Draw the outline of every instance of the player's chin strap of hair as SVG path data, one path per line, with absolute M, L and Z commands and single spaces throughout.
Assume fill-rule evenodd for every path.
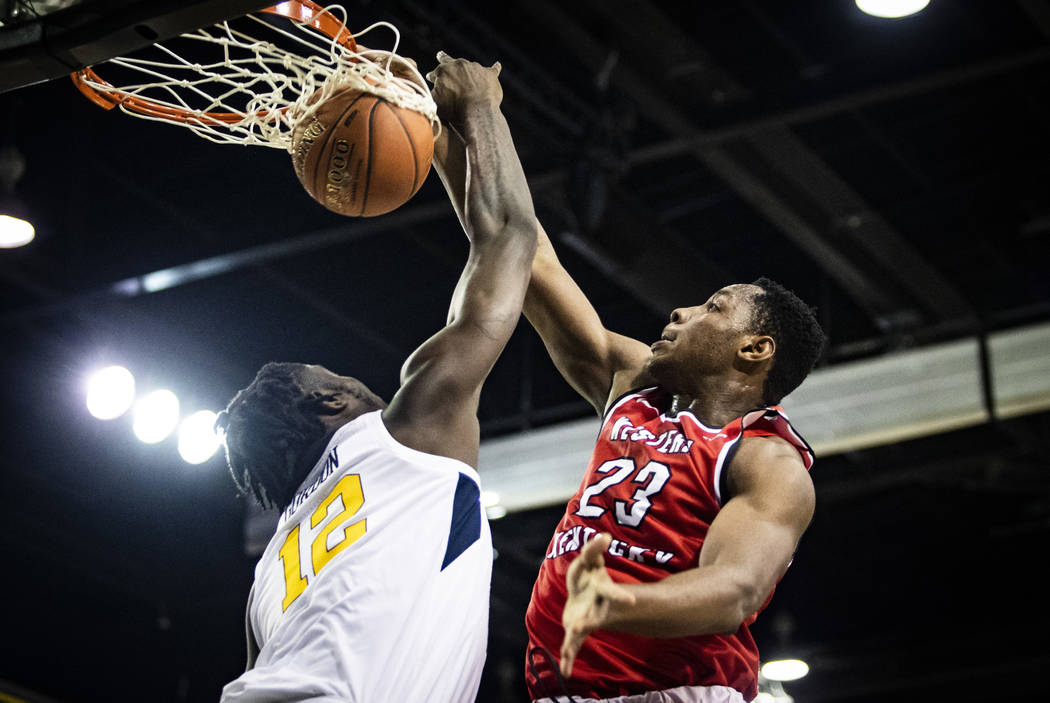
M 537 652 L 541 652 L 547 660 L 547 664 L 553 671 L 561 689 L 570 703 L 577 703 L 576 698 L 569 693 L 567 689 L 566 683 L 550 651 L 541 646 L 535 646 L 528 651 L 528 664 L 531 672 L 538 683 L 543 689 L 545 696 L 555 703 L 558 703 L 557 699 L 552 695 L 543 681 L 537 669 L 534 658 Z

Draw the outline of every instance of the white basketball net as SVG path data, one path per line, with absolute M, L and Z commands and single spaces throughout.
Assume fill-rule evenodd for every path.
M 176 40 L 155 45 L 147 58 L 118 57 L 105 63 L 105 71 L 115 73 L 113 67 L 120 67 L 121 85 L 117 86 L 109 75 L 101 77 L 112 84 L 83 79 L 86 84 L 118 103 L 129 96 L 148 99 L 151 103 L 188 112 L 190 116 L 179 119 L 138 113 L 121 104 L 121 110 L 134 116 L 183 126 L 205 139 L 219 143 L 265 146 L 290 150 L 292 128 L 320 102 L 344 87 L 375 94 L 398 106 L 421 112 L 439 129 L 436 107 L 424 80 L 414 65 L 395 54 L 401 38 L 396 26 L 380 21 L 353 35 L 355 40 L 380 27 L 393 32 L 394 44 L 390 50 L 362 49 L 355 53 L 308 24 L 256 13 L 182 35 Z M 338 17 L 341 25 L 346 26 L 346 9 L 333 4 L 322 11 Z M 207 113 L 231 113 L 230 121 L 216 119 Z

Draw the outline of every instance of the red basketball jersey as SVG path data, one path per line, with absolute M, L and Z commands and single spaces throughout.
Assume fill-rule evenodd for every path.
M 725 471 L 743 437 L 778 435 L 798 448 L 807 469 L 814 463 L 812 451 L 778 407 L 756 409 L 720 428 L 707 427 L 688 411 L 669 417 L 670 394 L 655 387 L 622 396 L 607 412 L 589 466 L 551 540 L 537 578 L 526 615 L 530 652 L 541 646 L 557 657 L 563 637 L 561 614 L 567 595 L 564 574 L 584 543 L 602 531 L 613 535 L 605 562 L 614 581 L 631 583 L 656 581 L 696 566 L 706 534 L 723 503 Z M 600 630 L 592 633 L 578 654 L 567 690 L 574 695 L 605 698 L 685 686 L 727 686 L 739 690 L 748 701 L 757 695 L 758 652 L 747 626 L 757 617 L 757 612 L 733 635 L 708 635 L 677 638 L 651 638 L 633 634 Z M 537 655 L 535 675 L 526 664 L 526 679 L 532 699 L 563 694 L 553 671 L 557 664 Z

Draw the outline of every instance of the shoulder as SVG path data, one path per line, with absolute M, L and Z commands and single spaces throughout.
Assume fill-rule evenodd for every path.
M 808 474 L 803 460 L 798 448 L 781 436 L 772 434 L 762 434 L 760 435 L 747 435 L 741 438 L 740 447 L 738 451 L 738 460 L 746 457 L 748 461 L 767 462 L 773 462 L 778 465 L 790 463 Z
M 616 414 L 633 411 L 638 407 L 637 403 L 641 403 L 648 407 L 661 412 L 669 408 L 671 396 L 656 385 L 641 386 L 633 386 L 621 390 L 615 394 L 611 393 L 603 413 L 603 418 L 607 419 Z
M 639 355 L 639 357 L 624 363 L 623 367 L 614 373 L 609 387 L 605 406 L 606 410 L 623 397 L 640 390 L 655 385 L 655 381 L 645 368 L 646 356 Z
M 815 502 L 815 491 L 812 479 L 797 448 L 782 437 L 771 435 L 744 437 L 729 469 L 728 481 L 731 497 L 747 496 L 782 509 L 798 510 L 805 514 L 807 523 Z

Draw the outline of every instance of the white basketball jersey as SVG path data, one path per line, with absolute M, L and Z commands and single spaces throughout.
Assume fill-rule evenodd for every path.
M 248 616 L 261 649 L 254 668 L 223 688 L 223 703 L 298 701 L 373 703 L 429 701 L 472 703 L 478 689 L 486 652 L 492 552 L 490 531 L 481 506 L 477 471 L 460 461 L 416 451 L 396 442 L 383 424 L 380 410 L 359 417 L 339 429 L 279 520 L 277 530 L 256 567 L 254 592 Z

